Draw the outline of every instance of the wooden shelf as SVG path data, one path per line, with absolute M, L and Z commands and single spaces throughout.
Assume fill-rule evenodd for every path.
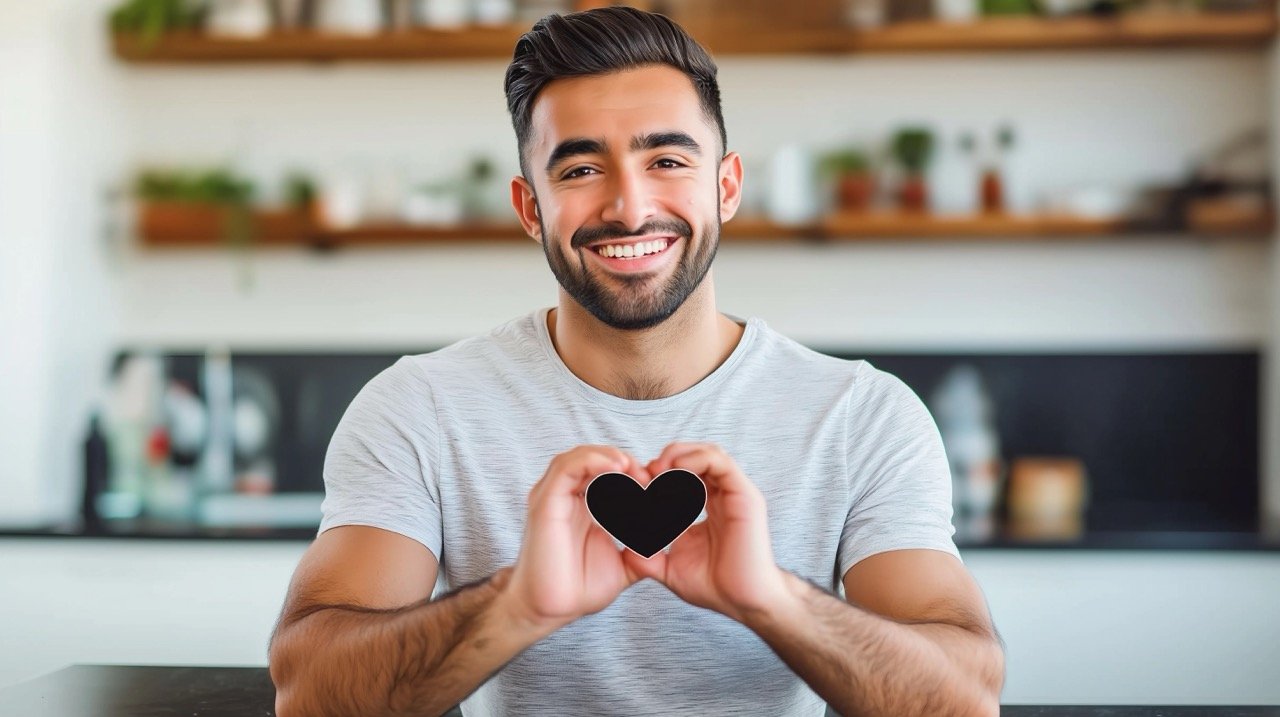
M 850 52 L 1038 50 L 1175 47 L 1264 47 L 1276 36 L 1277 20 L 1273 12 L 1246 13 L 1184 14 L 1129 14 L 1110 19 L 1082 17 L 1054 19 L 1027 17 L 994 18 L 966 25 L 950 25 L 928 22 L 900 23 L 874 33 L 854 34 L 848 38 Z
M 369 223 L 342 229 L 317 228 L 297 214 L 276 210 L 254 211 L 253 224 L 257 244 L 263 246 L 310 246 L 322 248 L 346 246 L 393 245 L 422 245 L 448 243 L 483 244 L 498 242 L 533 242 L 518 225 L 503 223 L 471 223 L 447 226 L 415 225 L 390 222 Z M 223 243 L 222 224 L 224 215 L 214 208 L 204 208 L 152 206 L 143 209 L 139 223 L 139 239 L 143 246 L 153 248 L 188 248 L 218 246 Z M 780 226 L 764 218 L 738 217 L 724 227 L 724 238 L 736 240 L 773 240 L 816 236 L 817 228 L 813 226 Z
M 820 224 L 821 235 L 832 238 L 924 238 L 947 239 L 998 238 L 1083 238 L 1129 234 L 1122 219 L 1094 219 L 1071 216 L 990 214 L 986 215 L 963 215 L 955 216 L 890 212 L 840 213 L 827 217 Z
M 1091 219 L 1067 216 L 992 215 L 952 216 L 890 212 L 833 214 L 814 223 L 799 225 L 780 225 L 760 217 L 739 217 L 724 225 L 724 240 L 735 243 L 750 242 L 901 240 L 959 241 L 976 239 L 1061 240 L 1137 236 L 1121 219 Z M 362 246 L 513 243 L 531 241 L 518 226 L 504 223 L 482 223 L 451 226 L 426 226 L 391 223 L 373 223 L 345 229 L 318 229 L 297 215 L 279 211 L 257 211 L 253 219 L 257 237 L 253 244 L 268 247 L 306 246 L 325 248 Z M 180 248 L 215 247 L 223 244 L 217 218 L 192 213 L 184 226 L 181 213 L 145 211 L 138 231 L 142 246 L 150 248 Z M 1234 236 L 1263 239 L 1270 236 L 1274 226 L 1274 216 L 1269 211 L 1255 217 L 1233 216 L 1199 223 L 1187 236 L 1208 237 Z
M 1056 19 L 1032 17 L 989 18 L 963 25 L 928 21 L 903 22 L 872 30 L 840 28 L 820 30 L 689 25 L 689 31 L 717 55 L 822 54 L 957 51 L 995 51 L 1175 47 L 1266 47 L 1277 34 L 1277 15 L 1267 12 L 1180 14 L 1132 13 L 1109 19 L 1083 17 Z M 136 35 L 114 35 L 114 51 L 119 58 L 130 63 L 164 64 L 185 63 L 384 61 L 419 61 L 465 59 L 509 59 L 523 27 L 475 27 L 456 31 L 418 29 L 367 36 L 349 36 L 306 32 L 278 33 L 259 39 L 232 39 L 185 33 L 165 36 L 148 49 Z

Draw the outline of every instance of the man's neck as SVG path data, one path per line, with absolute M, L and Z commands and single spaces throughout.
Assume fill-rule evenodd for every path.
M 726 360 L 741 339 L 745 327 L 717 312 L 708 278 L 669 319 L 651 329 L 628 331 L 615 329 L 602 323 L 561 290 L 558 307 L 547 314 L 548 329 L 555 349 L 570 371 L 590 385 L 607 393 L 631 400 L 652 400 L 677 394 L 698 383 Z

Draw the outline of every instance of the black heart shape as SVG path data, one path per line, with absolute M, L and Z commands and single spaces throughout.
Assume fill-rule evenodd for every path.
M 706 486 L 697 475 L 689 471 L 672 468 L 658 475 L 646 488 L 624 473 L 613 472 L 597 475 L 586 488 L 586 505 L 594 519 L 605 531 L 642 557 L 649 558 L 672 543 L 690 527 L 706 505 Z

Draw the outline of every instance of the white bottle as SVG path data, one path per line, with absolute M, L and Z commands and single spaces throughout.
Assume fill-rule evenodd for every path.
M 475 0 L 474 13 L 477 24 L 485 26 L 502 26 L 511 24 L 515 17 L 515 2 L 511 0 Z
M 962 364 L 950 370 L 934 393 L 930 406 L 941 434 L 951 471 L 957 532 L 967 537 L 986 538 L 994 533 L 994 514 L 1002 479 L 999 437 L 994 422 L 993 404 L 985 389 L 979 372 L 972 365 Z
M 201 495 L 207 495 L 233 492 L 235 486 L 233 443 L 233 377 L 230 351 L 223 347 L 215 347 L 206 352 L 201 374 L 202 387 L 209 416 L 207 427 L 207 438 L 200 462 L 201 484 Z
M 317 24 L 322 31 L 339 34 L 370 35 L 382 32 L 384 27 L 380 0 L 320 0 Z
M 272 23 L 271 12 L 266 0 L 214 0 L 210 6 L 206 27 L 208 34 L 214 36 L 238 38 L 253 38 L 260 37 L 270 32 Z
M 943 215 L 972 215 L 978 211 L 978 193 L 980 178 L 975 155 L 975 142 L 972 133 L 963 132 L 955 138 L 940 142 L 936 156 L 928 169 L 932 210 Z
M 469 0 L 422 0 L 420 6 L 420 18 L 422 23 L 429 28 L 447 30 L 463 28 L 472 21 L 472 8 Z
M 977 19 L 979 15 L 979 5 L 978 0 L 933 0 L 933 15 L 942 22 L 957 23 L 971 22 Z
M 766 200 L 766 210 L 771 220 L 782 225 L 804 224 L 815 219 L 819 210 L 817 199 L 819 195 L 816 185 L 816 171 L 812 155 L 802 147 L 793 144 L 780 147 L 771 158 L 768 181 L 769 189 Z

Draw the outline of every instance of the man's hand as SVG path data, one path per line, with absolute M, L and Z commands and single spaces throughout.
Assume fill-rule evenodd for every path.
M 589 445 L 578 447 L 554 457 L 540 481 L 529 492 L 527 518 L 521 551 L 504 591 L 511 614 L 552 630 L 605 608 L 624 590 L 645 576 L 628 567 L 610 536 L 594 522 L 588 511 L 584 498 L 586 486 L 598 474 L 613 471 L 626 472 L 647 484 L 650 475 L 635 459 L 619 449 L 607 446 Z
M 767 525 L 766 502 L 763 496 L 726 453 L 717 446 L 709 443 L 671 443 L 644 468 L 651 477 L 671 468 L 680 468 L 698 474 L 707 485 L 707 519 L 691 527 L 674 542 L 667 553 L 659 552 L 647 560 L 629 551 L 625 557 L 626 565 L 639 576 L 656 578 L 683 600 L 697 606 L 717 611 L 741 622 L 753 614 L 767 610 L 789 597 L 784 572 L 775 564 Z

